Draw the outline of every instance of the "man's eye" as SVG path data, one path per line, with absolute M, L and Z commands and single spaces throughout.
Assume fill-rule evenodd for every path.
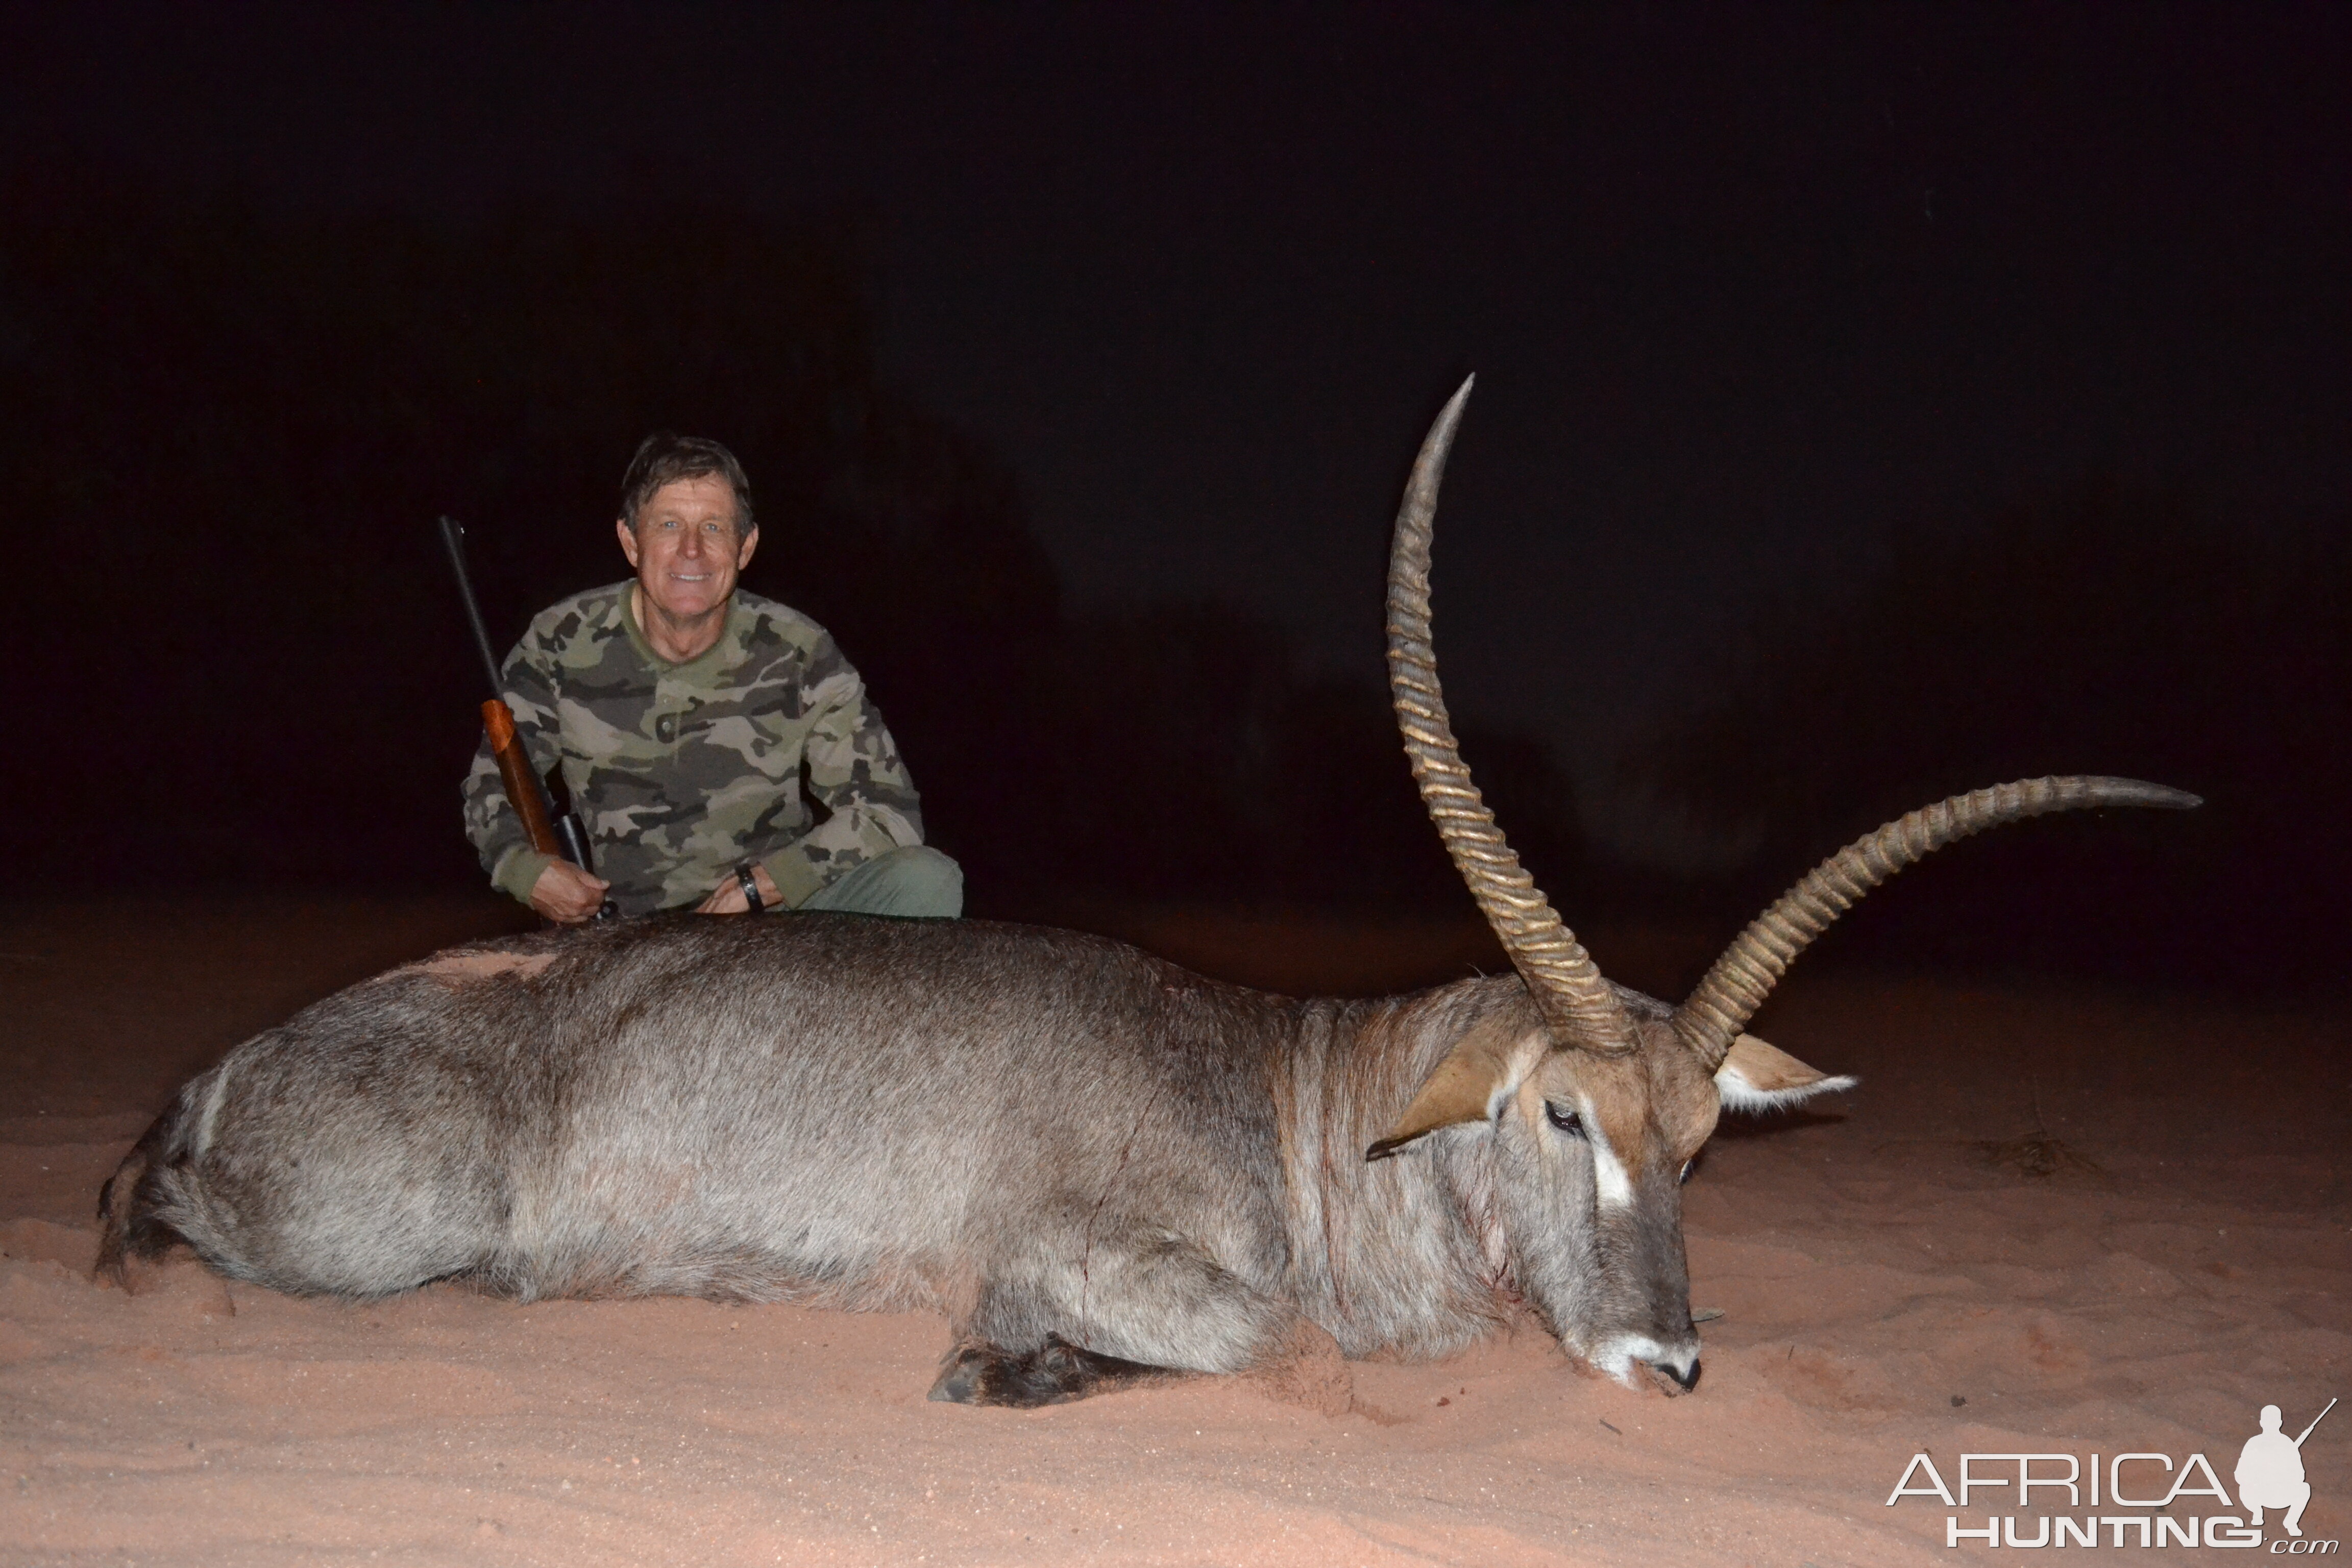
M 1573 1111 L 1565 1109 L 1556 1102 L 1547 1100 L 1545 1106 L 1547 1118 L 1554 1127 L 1571 1137 L 1583 1138 L 1585 1134 L 1580 1117 Z

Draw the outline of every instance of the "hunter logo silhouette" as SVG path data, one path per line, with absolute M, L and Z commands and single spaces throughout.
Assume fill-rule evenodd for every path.
M 2282 1413 L 2277 1405 L 2264 1405 L 2260 1412 L 2261 1431 L 2246 1441 L 2234 1471 L 2242 1505 L 2248 1510 L 2247 1525 L 2259 1529 L 2264 1509 L 2284 1509 L 2283 1525 L 2289 1536 L 2302 1536 L 2299 1521 L 2311 1495 L 2300 1453 L 2300 1447 L 2336 1402 L 2334 1398 L 2300 1435 L 2290 1439 L 2281 1431 Z

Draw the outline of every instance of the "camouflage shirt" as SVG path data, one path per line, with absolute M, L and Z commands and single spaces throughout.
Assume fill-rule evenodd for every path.
M 601 875 L 624 914 L 698 904 L 748 858 L 761 861 L 790 907 L 871 858 L 922 842 L 919 798 L 880 716 L 866 700 L 862 680 L 822 627 L 785 605 L 737 590 L 718 644 L 692 661 L 674 665 L 652 652 L 634 615 L 631 581 L 578 595 L 539 615 L 502 667 L 503 691 L 534 768 L 542 774 L 559 761 Z M 532 850 L 505 795 L 486 738 L 463 786 L 467 831 L 496 885 L 524 902 L 549 858 Z

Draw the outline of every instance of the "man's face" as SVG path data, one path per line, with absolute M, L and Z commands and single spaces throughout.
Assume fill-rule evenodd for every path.
M 620 542 L 646 598 L 674 620 L 696 620 L 724 605 L 757 546 L 757 531 L 742 533 L 733 491 L 723 477 L 709 476 L 675 480 L 660 488 L 634 521 L 624 517 L 615 523 Z

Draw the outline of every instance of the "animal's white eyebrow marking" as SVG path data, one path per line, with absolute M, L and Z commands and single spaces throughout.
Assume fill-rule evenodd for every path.
M 1629 1206 L 1633 1200 L 1633 1189 L 1625 1167 L 1609 1145 L 1597 1119 L 1586 1106 L 1582 1119 L 1586 1132 L 1586 1141 L 1592 1155 L 1598 1200 L 1602 1206 L 1619 1208 Z

